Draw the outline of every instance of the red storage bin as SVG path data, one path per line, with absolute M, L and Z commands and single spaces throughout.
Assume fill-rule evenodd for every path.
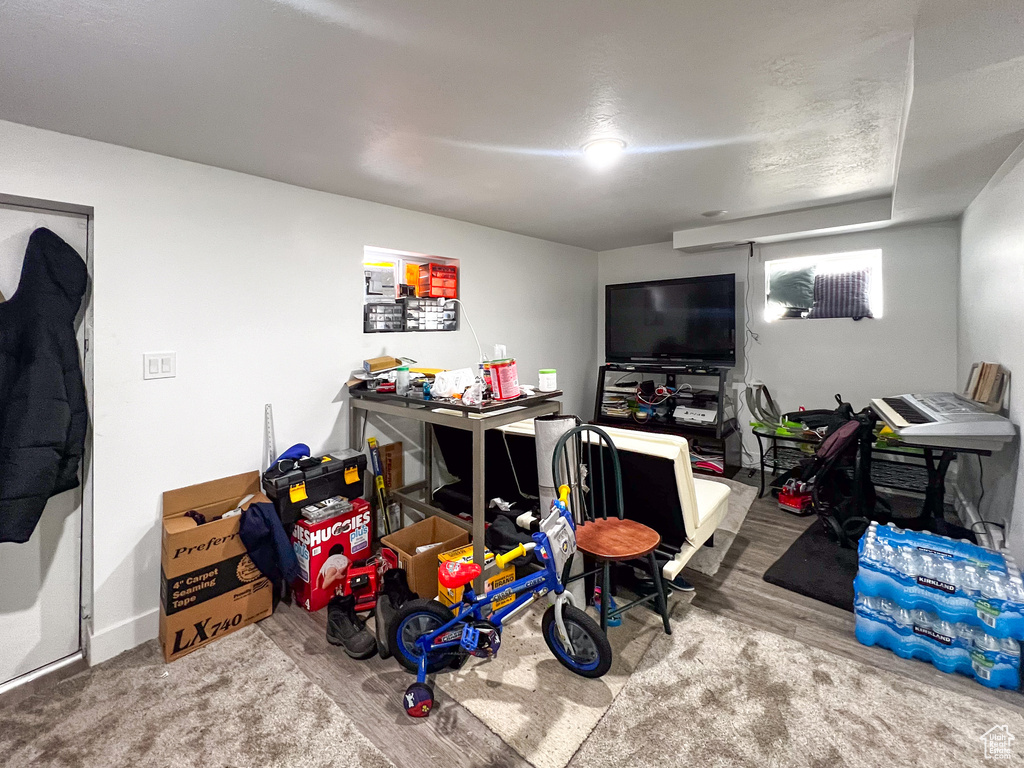
M 419 266 L 419 280 L 417 296 L 427 298 L 458 298 L 458 270 L 456 266 L 433 263 L 429 263 Z

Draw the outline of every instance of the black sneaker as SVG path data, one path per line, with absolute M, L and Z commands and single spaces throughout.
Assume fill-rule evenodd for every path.
M 342 646 L 347 655 L 358 660 L 366 659 L 377 653 L 377 644 L 372 634 L 367 630 L 363 621 L 358 618 L 354 609 L 355 603 L 353 595 L 332 597 L 328 605 L 328 615 L 326 635 L 328 642 L 337 646 Z
M 679 575 L 672 580 L 667 582 L 666 581 L 668 587 L 677 591 L 684 592 L 694 592 L 696 587 Z
M 401 607 L 407 602 L 418 597 L 408 586 L 406 571 L 402 569 L 392 569 L 384 572 L 382 587 L 376 604 L 375 625 L 375 631 L 378 653 L 383 660 L 393 655 L 388 645 L 388 640 L 391 623 Z
M 636 571 L 630 569 L 625 572 L 621 581 L 622 585 L 640 594 L 648 594 L 654 590 L 654 584 L 649 574 L 637 574 Z M 673 580 L 662 580 L 667 591 L 692 592 L 697 588 L 680 575 Z

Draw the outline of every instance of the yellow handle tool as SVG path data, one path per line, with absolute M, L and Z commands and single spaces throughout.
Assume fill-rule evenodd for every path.
M 559 486 L 559 501 L 563 504 L 567 505 L 570 491 L 570 486 L 562 484 L 564 485 Z
M 509 562 L 526 554 L 527 550 L 523 544 L 519 544 L 516 548 L 502 555 L 495 555 L 495 562 L 499 570 L 504 569 Z

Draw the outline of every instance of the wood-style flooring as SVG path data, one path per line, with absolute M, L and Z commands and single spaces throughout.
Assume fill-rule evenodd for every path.
M 424 722 L 406 716 L 399 697 L 412 679 L 393 659 L 356 662 L 325 641 L 325 611 L 312 615 L 294 606 L 281 605 L 274 615 L 259 624 L 284 652 L 352 717 L 362 732 L 398 766 L 433 765 L 511 768 L 529 765 L 474 716 L 438 689 L 438 711 Z M 882 649 L 861 646 L 853 636 L 853 614 L 764 582 L 761 576 L 812 522 L 779 511 L 771 499 L 756 500 L 717 575 L 711 578 L 688 570 L 684 575 L 698 587 L 691 603 L 702 609 L 861 662 L 989 702 L 1024 706 L 1024 696 L 1017 692 L 988 690 L 964 676 L 943 674 L 929 664 L 914 660 L 904 660 Z M 737 480 L 752 482 L 743 471 Z

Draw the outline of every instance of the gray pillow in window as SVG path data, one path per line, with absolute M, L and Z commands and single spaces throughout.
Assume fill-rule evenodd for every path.
M 814 267 L 808 267 L 800 269 L 778 270 L 771 273 L 768 300 L 787 308 L 809 309 L 814 304 Z
M 814 279 L 814 302 L 809 314 L 810 318 L 829 318 L 850 317 L 857 319 L 873 316 L 870 308 L 868 288 L 869 282 L 869 273 L 867 269 L 841 273 L 817 274 Z

